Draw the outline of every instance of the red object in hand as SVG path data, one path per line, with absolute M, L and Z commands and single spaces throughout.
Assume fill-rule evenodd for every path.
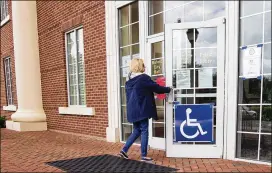
M 156 79 L 156 83 L 161 86 L 165 87 L 166 83 L 165 81 L 165 77 L 160 77 Z M 158 99 L 162 100 L 166 98 L 166 94 L 158 94 L 156 95 Z

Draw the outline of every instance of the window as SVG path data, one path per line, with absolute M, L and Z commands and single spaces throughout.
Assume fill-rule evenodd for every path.
M 78 106 L 82 106 L 86 105 L 86 100 L 85 79 L 84 58 L 84 53 L 83 34 L 83 30 L 84 29 L 80 28 L 79 29 L 75 29 L 67 33 L 66 34 L 66 55 L 67 67 L 68 95 L 69 105 L 72 106 L 76 105 Z
M 267 162 L 271 162 L 271 132 L 272 109 L 271 105 L 272 101 L 271 92 L 272 92 L 271 67 L 271 2 L 265 1 L 240 1 L 240 49 L 245 46 L 255 46 L 261 44 L 262 46 L 262 59 L 261 74 L 262 78 L 258 79 L 248 79 L 244 80 L 241 75 L 241 67 L 240 70 L 239 83 L 238 90 L 239 94 L 237 116 L 237 131 L 236 156 L 239 158 L 243 158 Z M 241 60 L 240 56 L 239 60 Z
M 2 0 L 0 1 L 1 9 L 1 21 L 5 20 L 8 16 L 8 4 L 7 0 Z
M 6 85 L 7 101 L 7 105 L 13 105 L 12 90 L 12 81 L 11 72 L 10 61 L 10 57 L 8 57 L 4 59 L 4 67 L 5 77 Z
M 136 1 L 119 9 L 119 50 L 120 61 L 119 59 L 120 65 L 120 72 L 121 80 L 120 78 L 121 92 L 121 101 L 122 107 L 121 105 L 122 114 L 121 112 L 122 134 L 122 141 L 126 141 L 131 133 L 132 133 L 132 124 L 128 123 L 126 113 L 126 105 L 125 86 L 126 78 L 128 74 L 129 68 L 129 63 L 132 58 L 136 58 L 139 57 L 139 20 L 138 1 Z

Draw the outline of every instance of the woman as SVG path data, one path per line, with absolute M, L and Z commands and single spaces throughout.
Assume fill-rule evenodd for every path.
M 171 88 L 165 87 L 160 86 L 154 82 L 152 80 L 148 75 L 144 74 L 145 70 L 144 63 L 142 59 L 132 59 L 130 66 L 130 72 L 126 84 L 127 114 L 128 122 L 133 123 L 133 132 L 128 139 L 122 150 L 120 151 L 119 156 L 123 158 L 128 159 L 127 153 L 129 149 L 136 139 L 141 135 L 141 161 L 145 161 L 149 162 L 154 159 L 147 157 L 148 137 L 148 122 L 151 117 L 156 120 L 158 119 L 156 109 L 155 101 L 154 96 L 154 92 L 159 94 L 168 93 L 171 91 Z

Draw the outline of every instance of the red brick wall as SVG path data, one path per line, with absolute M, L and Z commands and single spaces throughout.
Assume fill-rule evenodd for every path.
M 4 25 L 0 28 L 1 36 L 1 50 L 0 54 L 1 58 L 0 62 L 1 76 L 1 95 L 0 108 L 0 112 L 1 116 L 7 116 L 8 119 L 10 119 L 10 115 L 15 112 L 8 111 L 4 111 L 3 109 L 3 106 L 7 106 L 6 92 L 5 83 L 4 66 L 3 62 L 4 58 L 9 57 L 11 58 L 10 65 L 11 65 L 12 81 L 12 88 L 13 102 L 17 107 L 17 102 L 16 85 L 14 57 L 13 46 L 12 24 L 12 20 L 11 5 L 11 1 L 8 1 L 8 6 L 10 21 L 9 21 Z
M 101 137 L 106 137 L 106 129 L 108 121 L 107 112 L 107 80 L 106 57 L 105 28 L 105 10 L 104 1 L 37 1 L 38 24 L 41 76 L 43 104 L 47 119 L 49 129 L 59 130 Z M 87 107 L 94 107 L 96 114 L 93 116 L 69 115 L 59 115 L 58 111 L 58 107 L 67 107 L 68 105 L 66 70 L 65 43 L 65 31 L 72 29 L 80 25 L 83 25 L 84 45 L 85 77 L 87 97 L 86 95 Z

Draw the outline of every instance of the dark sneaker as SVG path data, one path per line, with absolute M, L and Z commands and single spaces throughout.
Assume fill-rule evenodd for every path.
M 120 151 L 120 153 L 118 155 L 123 158 L 125 159 L 129 159 L 127 154 L 123 151 Z
M 148 157 L 142 157 L 141 160 L 142 162 L 146 162 L 151 163 L 153 162 L 153 159 Z

